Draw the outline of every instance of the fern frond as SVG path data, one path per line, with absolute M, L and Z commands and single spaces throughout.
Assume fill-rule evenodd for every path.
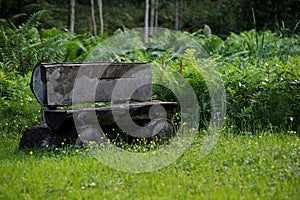
M 27 14 L 25 13 L 21 13 L 14 15 L 11 19 L 11 21 L 13 21 L 17 20 L 22 17 L 27 16 Z
M 40 22 L 39 22 L 43 15 L 44 16 L 48 11 L 46 10 L 41 10 L 37 12 L 32 14 L 20 27 L 20 28 L 24 28 L 25 29 L 31 27 L 38 27 L 40 24 Z
M 137 50 L 136 51 L 138 56 L 137 61 L 140 62 L 148 62 L 149 60 L 143 52 L 139 49 Z

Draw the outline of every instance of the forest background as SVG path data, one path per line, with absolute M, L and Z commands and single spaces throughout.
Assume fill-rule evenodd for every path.
M 47 15 L 42 18 L 40 28 L 50 28 L 55 27 L 62 30 L 71 28 L 70 25 L 71 6 L 73 1 L 75 13 L 74 30 L 77 33 L 81 33 L 93 32 L 93 27 L 91 5 L 93 5 L 96 24 L 100 23 L 101 18 L 98 11 L 102 12 L 103 23 L 104 32 L 110 34 L 119 28 L 131 28 L 144 27 L 145 5 L 148 1 L 150 12 L 150 25 L 190 32 L 195 32 L 207 25 L 212 29 L 213 33 L 224 38 L 232 32 L 237 33 L 255 28 L 258 30 L 267 30 L 279 31 L 283 29 L 289 30 L 293 30 L 299 21 L 300 15 L 300 2 L 297 0 L 288 0 L 284 1 L 276 0 L 208 0 L 150 0 L 146 1 L 138 0 L 99 0 L 94 2 L 94 0 L 63 1 L 57 0 L 0 0 L 0 18 L 9 19 L 18 14 L 25 13 L 29 16 L 34 13 L 40 10 L 48 10 Z M 17 25 L 21 24 L 28 18 L 23 15 L 12 20 Z M 254 25 L 252 8 L 255 12 L 256 24 Z M 97 26 L 99 34 L 101 26 Z M 103 5 L 99 11 L 99 4 Z M 295 30 L 299 33 L 299 29 Z

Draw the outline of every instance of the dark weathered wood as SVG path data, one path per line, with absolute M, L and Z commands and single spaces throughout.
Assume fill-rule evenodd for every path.
M 60 147 L 64 144 L 65 145 L 74 145 L 78 137 L 78 134 L 75 127 L 71 122 L 67 120 L 66 126 L 61 127 L 59 130 L 54 131 L 50 129 L 47 126 L 43 125 L 35 126 L 27 128 L 23 133 L 23 134 L 20 140 L 19 147 L 21 149 L 25 149 L 42 148 L 50 150 L 52 148 L 56 147 Z
M 41 71 L 43 68 L 36 66 L 32 74 L 30 86 L 33 93 L 38 101 L 41 105 L 45 105 L 46 103 L 46 97 L 47 91 L 46 86 L 46 82 L 44 78 L 42 76 L 43 73 Z
M 144 101 L 151 100 L 152 94 L 152 73 L 150 64 L 138 63 L 105 63 L 43 63 L 36 66 L 33 72 L 31 87 L 33 92 L 40 103 L 45 106 L 64 106 L 71 105 L 75 103 L 93 102 L 121 100 L 130 100 Z M 76 99 L 73 99 L 74 85 L 76 82 Z M 82 90 L 84 95 L 80 95 Z M 92 91 L 89 95 L 88 91 Z
M 41 126 L 35 126 L 27 128 L 24 132 L 20 140 L 19 147 L 21 149 L 41 148 L 45 148 L 47 146 L 51 147 L 49 146 L 53 143 L 52 142 L 54 135 L 53 133 L 48 127 L 40 125 Z
M 168 119 L 172 119 L 172 117 L 178 108 L 178 103 L 174 102 L 149 101 L 151 102 L 142 102 L 126 104 L 118 104 L 100 107 L 90 108 L 84 108 L 69 110 L 49 110 L 44 112 L 44 116 L 47 124 L 50 129 L 56 130 L 65 125 L 66 120 L 74 121 L 72 119 L 76 120 L 79 126 L 84 126 L 89 123 L 93 121 L 93 119 L 89 119 L 89 117 L 93 117 L 92 113 L 96 112 L 97 119 L 100 125 L 110 125 L 114 124 L 116 120 L 124 120 L 128 113 L 128 109 L 131 118 L 133 121 L 137 121 L 142 120 L 146 122 L 151 120 L 151 116 L 153 118 L 167 117 Z M 158 106 L 157 112 L 152 110 L 149 115 L 149 109 L 157 105 L 162 106 L 166 112 L 166 116 L 163 116 L 165 113 L 160 111 Z
M 80 144 L 90 140 L 98 142 L 103 139 L 98 136 L 104 133 L 99 130 L 97 124 L 99 123 L 105 133 L 109 133 L 115 127 L 120 129 L 134 137 L 150 138 L 157 134 L 167 138 L 174 136 L 174 128 L 170 121 L 179 108 L 178 102 L 172 102 L 150 101 L 152 97 L 152 73 L 150 64 L 138 63 L 105 63 L 43 63 L 36 66 L 33 72 L 31 83 L 31 88 L 35 96 L 43 108 L 43 117 L 47 126 L 32 127 L 25 131 L 20 143 L 20 148 L 32 147 L 59 146 L 64 142 L 64 144 Z M 74 109 L 56 110 L 57 106 L 69 106 L 81 103 L 92 103 L 112 100 L 113 104 L 100 107 L 87 107 Z M 136 100 L 139 102 L 128 103 L 128 100 Z

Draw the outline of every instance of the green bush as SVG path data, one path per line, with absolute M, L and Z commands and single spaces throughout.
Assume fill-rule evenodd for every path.
M 296 34 L 293 38 L 282 38 L 268 31 L 259 33 L 253 31 L 244 32 L 239 35 L 233 34 L 229 38 L 225 40 L 223 46 L 215 57 L 218 69 L 221 73 L 226 86 L 228 106 L 227 114 L 234 124 L 240 129 L 252 130 L 270 128 L 291 128 L 299 130 L 300 120 L 299 110 L 300 104 L 300 87 L 299 83 L 300 77 L 300 63 L 298 57 L 300 53 L 299 49 L 300 45 L 299 38 Z
M 4 72 L 0 67 L 0 116 L 1 114 L 0 123 L 0 135 L 3 133 L 17 134 L 22 133 L 23 130 L 29 126 L 36 125 L 40 123 L 40 107 L 34 96 L 31 91 L 29 86 L 31 75 L 31 73 L 29 73 L 24 76 L 22 76 L 13 72 Z M 1 67 L 3 67 L 4 63 L 0 63 Z
M 299 131 L 300 123 L 300 117 L 299 113 L 300 103 L 300 71 L 299 66 L 300 44 L 298 35 L 289 38 L 280 36 L 269 31 L 259 33 L 253 30 L 236 34 L 232 33 L 231 36 L 224 40 L 213 34 L 207 25 L 205 28 L 193 34 L 188 35 L 197 41 L 207 52 L 210 57 L 203 56 L 200 60 L 190 50 L 188 46 L 185 50 L 185 55 L 178 54 L 176 45 L 183 47 L 186 41 L 182 40 L 177 44 L 173 37 L 167 32 L 162 36 L 150 39 L 152 49 L 135 50 L 125 55 L 120 55 L 118 61 L 137 62 L 148 62 L 153 63 L 153 67 L 161 68 L 161 60 L 163 55 L 164 57 L 166 66 L 170 67 L 173 71 L 179 72 L 179 58 L 183 56 L 183 76 L 191 85 L 194 89 L 198 98 L 200 109 L 200 120 L 202 124 L 208 121 L 210 117 L 210 98 L 207 84 L 213 85 L 213 83 L 207 83 L 207 70 L 215 70 L 219 72 L 224 82 L 227 97 L 226 101 L 227 107 L 226 123 L 237 130 L 254 132 L 265 129 L 280 130 L 292 129 Z M 173 93 L 160 86 L 154 85 L 153 89 L 154 93 L 154 98 L 166 101 L 176 100 Z M 173 86 L 179 86 L 178 80 L 174 80 L 165 73 L 164 75 L 168 81 L 174 81 Z M 161 47 L 170 46 L 167 44 L 176 44 L 171 48 L 163 51 Z M 199 69 L 199 65 L 204 66 Z
M 83 61 L 91 49 L 99 43 L 105 36 L 101 36 L 94 37 L 89 34 L 81 35 L 76 35 L 73 33 L 59 30 L 55 28 L 45 30 L 39 28 L 41 18 L 48 12 L 44 11 L 39 11 L 31 16 L 21 25 L 17 27 L 10 21 L 2 19 L 0 22 L 0 48 L 1 62 L 5 63 L 3 70 L 10 72 L 14 71 L 24 75 L 31 71 L 35 65 L 41 62 L 78 62 Z
M 179 73 L 179 59 L 183 57 L 183 67 L 182 76 L 192 85 L 199 100 L 201 124 L 205 124 L 210 118 L 210 99 L 208 85 L 213 86 L 213 79 L 209 79 L 206 69 L 218 71 L 224 83 L 227 97 L 226 101 L 227 107 L 226 124 L 238 130 L 254 132 L 263 129 L 272 129 L 276 130 L 285 129 L 300 131 L 300 63 L 299 59 L 300 51 L 300 42 L 298 34 L 291 37 L 283 37 L 269 31 L 259 33 L 253 30 L 248 31 L 237 34 L 232 33 L 225 41 L 212 33 L 209 27 L 205 25 L 205 28 L 193 34 L 183 33 L 178 33 L 180 40 L 175 41 L 171 33 L 167 32 L 163 35 L 149 39 L 150 47 L 143 46 L 142 38 L 136 41 L 128 40 L 136 49 L 122 53 L 123 44 L 118 44 L 119 38 L 110 43 L 106 42 L 103 44 L 113 48 L 103 50 L 107 55 L 108 60 L 127 62 L 148 62 L 153 64 L 157 76 L 161 77 L 161 60 L 164 55 L 166 66 Z M 0 47 L 1 59 L 0 83 L 2 127 L 18 132 L 20 127 L 29 126 L 38 122 L 39 114 L 39 107 L 29 88 L 30 71 L 35 64 L 42 61 L 52 62 L 61 61 L 71 62 L 84 60 L 94 46 L 102 42 L 103 37 L 96 37 L 89 35 L 78 35 L 53 29 L 40 31 L 44 41 L 41 45 L 37 29 L 28 22 L 23 27 L 6 29 L 2 22 L 2 27 L 1 37 L 2 43 Z M 153 85 L 153 98 L 165 101 L 173 101 L 177 99 L 172 92 L 158 85 Z M 24 70 L 20 64 L 19 56 L 20 52 L 29 59 L 30 66 Z M 175 87 L 181 84 L 177 79 L 165 72 L 164 75 Z M 203 48 L 197 56 L 192 52 L 193 42 L 200 44 Z M 19 36 L 24 43 L 14 44 L 10 35 Z M 127 34 L 125 29 L 125 34 L 120 36 L 127 38 L 133 36 Z M 187 38 L 195 39 L 191 44 Z M 182 46 L 184 54 L 179 51 Z M 170 49 L 163 49 L 166 45 Z M 41 55 L 48 55 L 46 59 Z M 198 65 L 205 66 L 199 69 Z M 119 30 L 116 35 L 123 32 Z M 20 49 L 20 44 L 24 45 Z
M 10 72 L 16 72 L 20 73 L 24 75 L 31 71 L 37 63 L 42 62 L 56 62 L 63 61 L 64 55 L 64 46 L 67 40 L 72 37 L 72 33 L 63 33 L 57 31 L 48 38 L 46 33 L 44 38 L 43 35 L 44 31 L 38 29 L 39 25 L 39 21 L 46 12 L 47 11 L 41 11 L 36 13 L 31 16 L 21 25 L 17 27 L 10 21 L 2 19 L 0 22 L 0 48 L 1 62 L 5 63 L 3 70 Z

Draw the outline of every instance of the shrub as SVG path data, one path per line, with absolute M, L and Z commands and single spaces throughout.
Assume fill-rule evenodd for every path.
M 299 95 L 300 63 L 297 57 L 300 53 L 299 49 L 300 43 L 297 35 L 291 38 L 282 38 L 268 31 L 260 33 L 253 31 L 244 32 L 239 35 L 233 34 L 229 38 L 225 40 L 223 48 L 218 53 L 216 57 L 217 67 L 221 73 L 226 86 L 228 106 L 228 116 L 235 125 L 240 129 L 250 130 L 272 128 L 283 129 L 299 129 L 300 121 L 299 109 L 300 103 Z M 287 122 L 293 117 L 293 122 Z
M 22 132 L 26 127 L 38 124 L 40 121 L 39 105 L 35 99 L 30 89 L 29 84 L 31 76 L 31 73 L 29 73 L 24 76 L 22 76 L 13 72 L 4 72 L 0 67 L 0 116 L 1 114 L 0 123 L 0 136 L 2 132 L 3 133 L 17 134 Z M 4 63 L 0 63 L 1 67 L 3 67 Z
M 278 129 L 300 130 L 300 62 L 298 58 L 300 54 L 300 42 L 298 34 L 289 38 L 279 36 L 269 31 L 259 33 L 253 30 L 231 35 L 224 40 L 212 34 L 208 26 L 193 34 L 183 33 L 177 42 L 169 31 L 159 37 L 150 38 L 151 48 L 144 46 L 142 40 L 121 40 L 130 41 L 130 45 L 137 48 L 131 51 L 122 51 L 125 44 L 119 44 L 119 39 L 103 44 L 112 47 L 103 50 L 107 60 L 130 62 L 147 62 L 152 63 L 156 73 L 161 73 L 161 60 L 164 55 L 166 66 L 179 73 L 179 59 L 183 57 L 183 68 L 182 75 L 192 86 L 198 98 L 200 109 L 200 121 L 202 125 L 209 120 L 211 103 L 207 84 L 213 85 L 213 79 L 208 83 L 207 70 L 213 69 L 219 72 L 225 84 L 227 109 L 226 123 L 239 130 L 252 132 L 263 129 Z M 5 30 L 3 25 L 0 39 L 4 41 L 0 47 L 1 58 L 0 63 L 0 93 L 1 97 L 0 102 L 1 125 L 2 129 L 8 128 L 12 131 L 18 132 L 25 127 L 33 125 L 39 121 L 39 106 L 29 88 L 31 66 L 25 69 L 20 66 L 19 54 L 28 56 L 30 65 L 42 61 L 66 61 L 70 62 L 83 61 L 93 47 L 102 41 L 103 37 L 96 37 L 89 35 L 78 35 L 62 32 L 55 29 L 41 30 L 45 42 L 41 44 L 37 34 L 37 29 L 28 25 L 23 25 L 31 28 L 25 29 L 21 27 Z M 165 101 L 173 101 L 177 99 L 172 92 L 159 85 L 153 85 L 153 98 Z M 194 42 L 200 44 L 207 52 L 201 51 L 196 57 L 192 49 Z M 21 48 L 19 44 L 12 43 L 10 35 L 14 34 L 21 38 L 25 46 Z M 166 81 L 172 81 L 174 87 L 182 84 L 165 72 Z M 125 29 L 125 34 L 119 37 L 131 38 L 132 35 L 127 34 Z M 48 55 L 47 59 L 43 59 L 42 55 Z M 200 63 L 204 68 L 196 68 Z M 161 48 L 170 45 L 169 49 Z M 182 46 L 184 53 L 179 52 Z M 192 42 L 186 38 L 194 38 Z

